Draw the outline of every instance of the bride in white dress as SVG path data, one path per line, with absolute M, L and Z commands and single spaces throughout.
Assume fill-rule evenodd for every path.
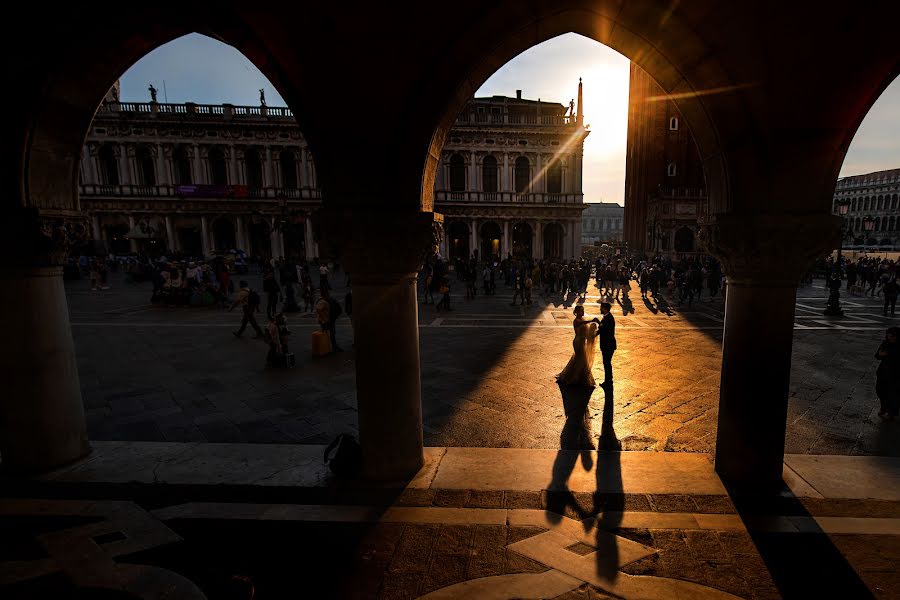
M 573 342 L 573 355 L 563 370 L 557 376 L 558 383 L 565 385 L 577 385 L 591 387 L 595 387 L 595 382 L 592 372 L 600 322 L 598 318 L 590 320 L 584 319 L 584 307 L 579 305 L 574 308 L 575 318 L 573 324 L 575 335 Z

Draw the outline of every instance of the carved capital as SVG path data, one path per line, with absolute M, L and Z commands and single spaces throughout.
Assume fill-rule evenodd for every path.
M 4 255 L 20 266 L 35 267 L 58 266 L 64 264 L 72 247 L 88 241 L 91 237 L 91 230 L 87 215 L 59 215 L 41 214 L 36 207 L 19 207 L 4 217 L 5 232 L 0 237 Z
M 730 284 L 779 287 L 797 286 L 801 275 L 809 268 L 816 258 L 836 247 L 840 238 L 841 217 L 822 214 L 787 214 L 771 215 L 714 215 L 701 227 L 700 240 L 708 252 L 720 260 Z
M 383 211 L 341 210 L 322 208 L 313 214 L 313 229 L 321 247 L 338 256 L 356 281 L 366 277 L 399 277 L 418 272 L 427 256 L 435 252 L 443 236 L 443 215 L 431 212 L 391 213 Z

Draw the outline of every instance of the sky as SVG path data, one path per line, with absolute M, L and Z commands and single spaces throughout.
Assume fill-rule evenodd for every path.
M 575 34 L 565 34 L 527 50 L 502 67 L 483 84 L 476 96 L 504 95 L 514 97 L 517 89 L 523 90 L 523 97 L 566 104 L 577 95 L 578 77 L 583 78 L 585 123 L 590 126 L 591 134 L 585 139 L 583 184 L 586 202 L 612 202 L 623 204 L 625 177 L 629 59 L 597 42 Z M 259 105 L 259 88 L 264 89 L 268 106 L 284 106 L 285 102 L 264 75 L 245 57 L 232 47 L 199 34 L 190 34 L 157 48 L 133 65 L 121 78 L 121 97 L 123 101 L 149 102 L 148 86 L 153 83 L 160 102 L 214 104 Z M 900 81 L 899 77 L 885 91 L 865 118 L 848 151 L 840 175 L 847 176 L 900 167 Z

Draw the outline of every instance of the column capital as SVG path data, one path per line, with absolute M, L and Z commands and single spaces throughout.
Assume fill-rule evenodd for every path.
M 339 256 L 356 281 L 358 276 L 391 277 L 401 277 L 418 272 L 427 256 L 435 251 L 443 237 L 443 215 L 432 212 L 393 213 L 384 211 L 322 209 L 312 215 L 313 226 L 320 243 Z
M 91 224 L 89 216 L 85 213 L 68 211 L 54 212 L 39 211 L 36 207 L 18 207 L 7 212 L 3 221 L 5 232 L 0 237 L 0 247 L 5 255 L 16 265 L 40 267 L 64 265 L 68 256 L 70 248 L 91 240 Z
M 751 215 L 725 214 L 713 215 L 708 222 L 701 226 L 700 238 L 708 252 L 721 261 L 730 285 L 744 285 L 778 287 L 796 287 L 801 276 L 816 258 L 837 246 L 840 234 L 841 217 L 819 213 L 782 213 Z

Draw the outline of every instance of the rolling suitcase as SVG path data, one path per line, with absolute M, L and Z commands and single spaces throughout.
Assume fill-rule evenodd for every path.
M 327 355 L 331 352 L 331 345 L 329 333 L 324 331 L 314 331 L 312 334 L 312 340 L 311 345 L 313 357 L 319 357 Z

